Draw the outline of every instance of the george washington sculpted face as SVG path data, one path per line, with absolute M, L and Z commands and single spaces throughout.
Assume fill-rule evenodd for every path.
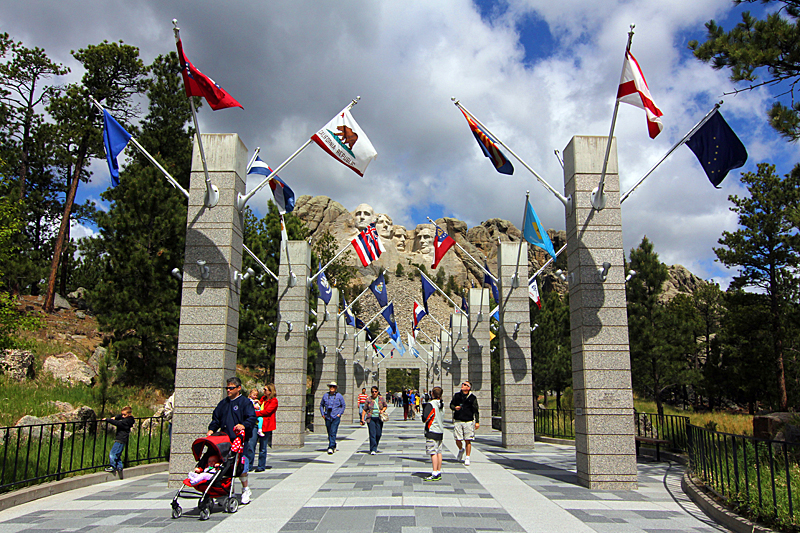
M 353 214 L 356 227 L 360 230 L 366 229 L 371 223 L 375 221 L 375 216 L 374 209 L 369 205 L 363 203 L 357 206 Z

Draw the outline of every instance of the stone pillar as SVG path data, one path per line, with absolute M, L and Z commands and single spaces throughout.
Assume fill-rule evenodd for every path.
M 354 382 L 354 377 L 353 336 L 356 329 L 345 324 L 343 314 L 340 326 L 343 332 L 341 345 L 341 349 L 339 353 L 339 362 L 340 364 L 338 384 L 338 392 L 342 394 L 345 402 L 346 409 L 343 417 L 343 421 L 347 421 L 352 420 L 352 408 L 351 410 Z
M 468 343 L 469 330 L 468 317 L 462 312 L 458 312 L 451 315 L 451 348 L 452 356 L 451 370 L 452 388 L 454 393 L 460 390 L 460 384 L 466 379 L 468 379 L 469 361 Z
M 439 342 L 441 357 L 441 371 L 440 375 L 441 379 L 440 385 L 443 390 L 442 398 L 448 407 L 454 393 L 453 388 L 453 365 L 454 361 L 452 349 L 452 341 L 447 330 L 442 328 L 439 333 Z M 452 421 L 452 411 L 447 407 L 444 412 L 444 419 L 447 421 Z
M 593 210 L 590 199 L 592 191 L 598 184 L 606 148 L 606 137 L 575 136 L 564 151 L 565 193 L 572 196 L 574 208 L 566 217 L 567 247 L 569 271 L 570 307 L 577 469 L 579 482 L 590 489 L 633 490 L 637 488 L 637 476 L 627 319 L 623 245 L 616 145 L 612 144 L 605 181 L 606 207 L 601 211 Z M 606 281 L 602 281 L 598 273 L 605 261 L 611 264 Z
M 182 284 L 182 297 L 175 381 L 175 398 L 169 471 L 169 486 L 178 486 L 196 462 L 191 453 L 191 443 L 197 438 L 206 434 L 213 410 L 225 394 L 223 389 L 227 378 L 235 376 L 239 314 L 239 284 L 234 282 L 233 273 L 242 269 L 242 218 L 235 207 L 236 194 L 245 192 L 245 169 L 248 159 L 248 150 L 235 134 L 207 134 L 202 136 L 211 181 L 219 188 L 220 198 L 218 205 L 211 209 L 204 207 L 205 177 L 196 143 L 193 155 Z M 204 279 L 197 261 L 204 261 L 209 274 Z
M 285 245 L 281 247 L 277 306 L 279 319 L 276 341 L 275 372 L 275 383 L 281 405 L 276 414 L 277 427 L 273 435 L 273 446 L 280 448 L 291 448 L 304 446 L 307 381 L 307 331 L 309 303 L 307 279 L 310 273 L 311 251 L 310 245 L 305 241 L 289 241 L 288 248 L 292 271 L 296 277 L 296 283 L 291 288 L 286 249 Z
M 469 350 L 468 369 L 468 375 L 472 385 L 472 391 L 478 401 L 481 423 L 477 433 L 489 433 L 492 429 L 491 421 L 492 407 L 491 365 L 490 350 L 489 289 L 473 288 L 469 290 L 469 329 L 468 346 Z M 477 321 L 480 313 L 482 320 Z
M 338 288 L 333 288 L 330 302 L 326 305 L 322 299 L 318 299 L 317 306 L 317 330 L 316 335 L 320 348 L 315 365 L 315 378 L 312 386 L 314 395 L 314 432 L 324 431 L 324 421 L 319 414 L 319 407 L 323 395 L 328 392 L 328 382 L 338 382 L 339 365 L 338 361 L 339 357 L 336 350 L 339 343 L 339 321 L 337 317 L 339 300 L 339 292 Z M 326 319 L 325 313 L 327 309 L 328 315 Z
M 501 367 L 502 445 L 507 448 L 534 448 L 534 411 L 533 413 L 529 299 L 527 284 L 527 274 L 528 243 L 523 240 L 521 254 L 519 243 L 505 242 L 498 244 L 498 287 L 501 300 L 499 313 L 501 326 L 498 331 Z M 519 283 L 515 288 L 511 282 L 515 272 L 519 272 Z M 519 257 L 518 271 L 516 265 Z
M 385 363 L 383 358 L 378 367 L 379 377 L 378 384 L 379 390 L 384 396 L 387 391 L 386 387 L 387 381 L 387 371 Z
M 358 397 L 363 387 L 369 389 L 370 386 L 367 381 L 367 373 L 370 367 L 369 357 L 369 353 L 372 349 L 370 345 L 367 341 L 365 332 L 361 331 L 357 337 L 357 341 L 358 351 L 353 353 L 353 360 L 359 364 L 351 363 L 352 369 L 352 380 L 350 384 L 351 392 L 345 399 L 347 407 L 344 417 L 345 420 L 349 419 L 353 423 L 359 423 L 360 417 L 358 406 Z

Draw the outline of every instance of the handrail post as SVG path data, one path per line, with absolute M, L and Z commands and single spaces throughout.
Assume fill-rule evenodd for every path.
M 57 464 L 56 475 L 56 480 L 62 480 L 62 473 L 61 475 L 62 468 L 62 464 L 63 452 L 65 429 L 65 423 L 61 423 L 61 428 L 59 442 L 59 452 Z

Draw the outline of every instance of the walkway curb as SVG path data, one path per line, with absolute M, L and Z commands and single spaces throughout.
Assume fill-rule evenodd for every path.
M 118 479 L 114 474 L 103 472 L 80 475 L 61 480 L 37 485 L 17 490 L 0 496 L 0 511 L 35 500 L 64 492 Z M 153 474 L 168 470 L 168 462 L 155 463 L 126 468 L 123 473 L 125 479 Z
M 694 482 L 687 471 L 685 472 L 681 481 L 681 488 L 702 511 L 716 522 L 737 533 L 771 533 L 773 530 L 753 522 L 732 512 L 718 503 L 706 493 L 705 488 Z

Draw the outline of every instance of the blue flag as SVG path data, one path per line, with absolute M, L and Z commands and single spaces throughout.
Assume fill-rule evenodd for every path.
M 393 303 L 390 303 L 381 313 L 381 314 L 389 325 L 394 334 L 397 335 L 397 326 L 396 321 L 394 316 Z
M 405 355 L 405 348 L 403 344 L 399 334 L 396 330 L 396 323 L 394 332 L 391 326 L 387 327 L 386 331 L 390 337 L 390 341 L 394 348 L 398 351 L 400 356 Z
M 719 185 L 724 179 L 730 170 L 742 167 L 747 160 L 748 156 L 746 149 L 740 140 L 724 119 L 718 110 L 709 119 L 685 144 L 694 152 L 713 186 L 719 189 Z
M 544 227 L 533 209 L 530 201 L 526 201 L 526 211 L 524 217 L 523 232 L 523 236 L 526 241 L 545 250 L 555 261 L 556 257 L 553 245 Z
M 499 304 L 500 300 L 498 287 L 493 279 L 488 273 L 489 270 L 488 265 L 484 260 L 484 264 L 486 272 L 484 274 L 483 286 L 489 285 L 492 291 L 492 294 L 494 298 L 495 302 Z
M 379 275 L 369 286 L 370 290 L 375 296 L 381 308 L 388 306 L 388 295 L 385 282 L 383 270 Z
M 345 317 L 345 322 L 347 325 L 355 327 L 356 323 L 354 316 L 349 312 L 347 303 L 346 299 L 343 295 L 342 297 L 344 308 L 343 312 Z M 363 323 L 362 326 L 363 328 Z
M 490 318 L 493 318 L 498 321 L 500 320 L 499 311 L 499 304 L 490 314 Z
M 332 296 L 332 290 L 330 286 L 324 273 L 321 268 L 321 263 L 318 263 L 319 273 L 317 277 L 317 284 L 319 291 L 320 298 L 324 301 L 326 305 L 329 304 Z
M 423 303 L 425 310 L 426 314 L 429 314 L 427 302 L 429 297 L 436 291 L 435 287 L 427 279 L 424 275 L 421 275 L 422 286 L 423 298 Z
M 268 183 L 272 191 L 274 199 L 280 214 L 284 214 L 293 211 L 295 204 L 295 195 L 291 188 L 280 178 L 274 174 Z M 250 168 L 248 175 L 260 175 L 266 177 L 271 175 L 273 171 L 266 163 L 257 156 Z
M 462 297 L 461 308 L 466 315 L 469 315 L 469 306 L 466 299 L 464 295 L 462 293 Z
M 104 127 L 103 134 L 103 140 L 112 183 L 116 187 L 119 183 L 119 168 L 117 160 L 118 156 L 126 146 L 132 136 L 104 109 L 103 114 Z

